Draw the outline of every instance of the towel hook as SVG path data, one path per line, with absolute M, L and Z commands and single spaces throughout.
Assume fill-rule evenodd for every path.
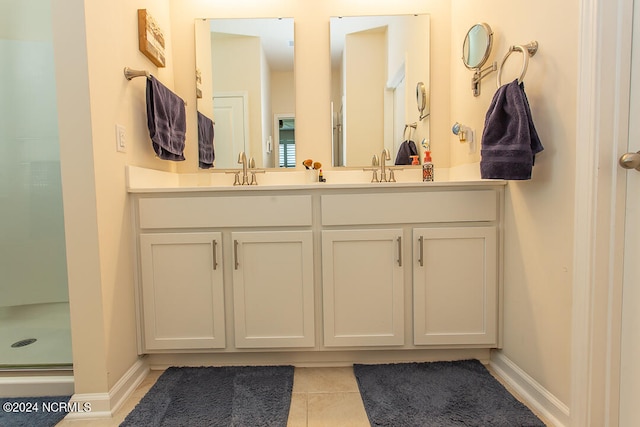
M 496 81 L 498 89 L 502 86 L 501 82 L 501 78 L 503 67 L 507 59 L 513 52 L 518 51 L 523 54 L 523 66 L 520 75 L 518 79 L 518 83 L 522 82 L 526 73 L 528 66 L 529 58 L 535 55 L 538 49 L 538 41 L 533 41 L 525 45 L 516 45 L 510 46 L 508 51 L 504 57 L 499 67 L 497 76 Z

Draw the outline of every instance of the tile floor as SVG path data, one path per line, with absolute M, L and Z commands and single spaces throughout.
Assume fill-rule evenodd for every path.
M 366 427 L 370 425 L 359 393 L 357 384 L 351 367 L 340 367 L 336 368 L 296 368 L 294 376 L 294 385 L 288 423 L 288 427 L 335 427 L 339 426 L 352 427 Z M 109 419 L 81 420 L 62 420 L 56 427 L 117 427 L 156 381 L 163 371 L 152 371 L 147 377 L 119 410 Z

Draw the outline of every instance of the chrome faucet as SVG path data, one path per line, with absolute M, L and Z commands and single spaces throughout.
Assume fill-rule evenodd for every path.
M 238 160 L 238 164 L 242 164 L 242 178 L 241 185 L 248 185 L 248 179 L 247 164 L 247 160 L 246 155 L 244 151 L 239 152 Z
M 380 182 L 387 182 L 386 173 L 386 166 L 385 161 L 390 160 L 390 154 L 388 149 L 384 148 L 381 154 L 380 161 L 381 173 Z

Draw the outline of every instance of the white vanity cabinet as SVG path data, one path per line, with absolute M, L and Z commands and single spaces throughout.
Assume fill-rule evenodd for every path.
M 263 231 L 261 232 L 232 232 L 233 256 L 233 296 L 235 343 L 235 348 L 314 347 L 314 296 L 312 231 Z
M 495 226 L 473 226 L 469 227 L 417 228 L 413 230 L 414 253 L 413 274 L 413 320 L 414 344 L 419 345 L 480 345 L 495 346 L 497 342 L 498 323 L 497 230 Z
M 498 347 L 498 304 L 499 296 L 498 229 L 500 193 L 496 190 L 403 192 L 375 194 L 322 195 L 324 324 L 325 346 L 354 345 L 403 345 L 402 318 L 413 330 L 413 342 L 407 344 L 416 346 L 453 347 L 475 346 Z M 412 239 L 411 248 L 403 255 L 401 240 L 403 229 Z M 412 305 L 403 305 L 403 285 L 406 293 L 412 294 Z M 336 241 L 345 247 L 336 254 Z M 391 230 L 379 228 L 391 226 L 398 227 Z M 367 278 L 362 283 L 358 282 L 359 277 Z M 404 285 L 403 277 L 410 278 Z M 324 228 L 337 228 L 331 232 Z
M 315 343 L 314 302 L 314 264 L 311 201 L 310 195 L 271 195 L 249 194 L 245 191 L 235 195 L 201 193 L 164 195 L 150 194 L 137 197 L 134 212 L 138 230 L 139 264 L 140 269 L 138 290 L 140 345 L 140 353 L 194 350 L 225 350 L 314 347 Z
M 225 316 L 221 246 L 222 236 L 219 232 L 199 233 L 144 233 L 140 235 L 140 256 L 142 311 L 144 319 L 144 346 L 146 350 L 192 349 L 216 349 L 225 347 Z
M 399 346 L 404 344 L 404 277 L 402 245 L 402 229 L 375 229 L 371 230 L 322 230 L 323 309 L 324 345 L 328 347 L 345 346 Z
M 399 352 L 483 351 L 501 346 L 501 259 L 503 182 L 322 184 L 287 186 L 187 188 L 132 190 L 132 205 L 136 237 L 139 352 L 162 358 L 194 353 L 211 353 L 211 357 L 224 357 L 223 353 L 242 353 L 242 360 L 263 364 L 275 360 L 288 362 L 288 355 L 302 362 L 354 362 L 356 350 L 364 358 L 386 357 L 403 359 Z

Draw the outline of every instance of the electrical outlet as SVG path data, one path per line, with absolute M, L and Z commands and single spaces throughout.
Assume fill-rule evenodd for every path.
M 477 149 L 477 145 L 475 135 L 475 130 L 469 129 L 468 134 L 467 141 L 468 139 L 468 144 L 469 154 L 473 154 L 475 153 Z
M 124 126 L 117 124 L 116 125 L 116 150 L 119 152 L 126 152 L 126 139 L 125 130 Z

